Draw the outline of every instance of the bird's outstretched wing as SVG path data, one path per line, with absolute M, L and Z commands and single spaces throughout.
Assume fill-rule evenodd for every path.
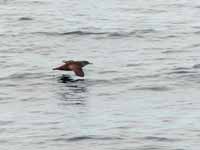
M 84 73 L 81 67 L 77 67 L 73 69 L 73 70 L 77 76 L 84 77 Z
M 84 77 L 84 73 L 81 66 L 80 66 L 76 64 L 73 64 L 69 65 L 69 67 L 73 72 L 74 70 L 74 72 L 77 76 Z

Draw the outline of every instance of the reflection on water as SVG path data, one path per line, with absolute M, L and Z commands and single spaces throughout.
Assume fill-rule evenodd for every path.
M 74 79 L 70 76 L 69 75 L 65 75 L 63 74 L 60 78 L 59 76 L 59 81 L 63 83 L 72 82 L 84 81 L 84 79 Z
M 62 102 L 59 104 L 66 105 L 84 105 L 85 103 L 86 96 L 87 94 L 87 90 L 86 85 L 84 81 L 84 79 L 73 79 L 71 76 L 67 75 L 63 75 L 61 76 L 60 76 L 58 81 L 63 84 L 60 88 L 59 93 L 58 93 L 60 98 L 59 98 Z

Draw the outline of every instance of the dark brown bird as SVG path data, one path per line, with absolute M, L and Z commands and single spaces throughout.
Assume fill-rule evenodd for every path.
M 82 69 L 82 67 L 87 66 L 85 65 L 91 64 L 90 62 L 86 61 L 75 61 L 71 60 L 69 61 L 62 61 L 66 64 L 64 64 L 58 67 L 54 68 L 53 69 L 53 70 L 57 70 L 70 71 L 74 71 L 74 72 L 77 76 L 84 77 L 84 73 Z

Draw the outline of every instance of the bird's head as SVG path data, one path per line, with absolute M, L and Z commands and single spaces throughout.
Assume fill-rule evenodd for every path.
M 88 61 L 80 61 L 80 62 L 83 67 L 89 64 L 93 64 Z

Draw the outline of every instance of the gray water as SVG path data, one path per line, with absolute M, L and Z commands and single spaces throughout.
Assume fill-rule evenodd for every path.
M 139 0 L 30 0 L 0 0 L 0 7 L 0 127 L 0 150 L 132 150 L 199 150 L 200 129 L 199 125 L 200 117 L 200 91 L 200 43 L 199 39 L 200 33 L 200 1 L 194 0 L 157 0 L 151 1 Z M 88 60 L 94 64 L 84 67 L 85 79 L 79 79 L 71 72 L 65 72 L 53 71 L 52 68 L 62 64 L 62 60 Z M 66 78 L 72 80 L 62 80 Z

